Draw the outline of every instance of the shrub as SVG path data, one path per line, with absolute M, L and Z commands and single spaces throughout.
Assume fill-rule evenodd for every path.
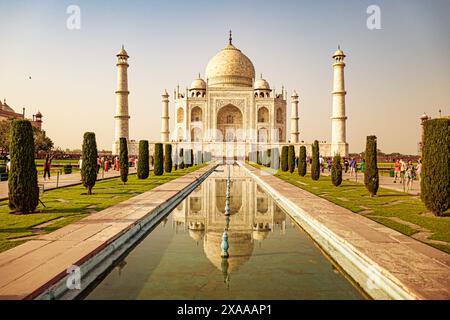
M 129 169 L 128 152 L 127 139 L 122 137 L 121 139 L 120 137 L 120 154 L 119 158 L 120 164 L 119 163 L 121 181 L 125 184 L 127 182 Z
M 95 137 L 95 133 L 90 132 L 86 132 L 83 139 L 82 154 L 82 162 L 81 175 L 84 186 L 88 189 L 87 192 L 88 195 L 92 194 L 92 189 L 95 185 L 97 178 L 97 159 L 98 157 L 96 141 Z
M 421 198 L 427 208 L 436 215 L 440 215 L 450 208 L 450 119 L 441 118 L 439 119 L 427 120 L 424 124 L 424 136 L 422 156 L 422 161 Z
M 138 179 L 147 179 L 149 176 L 149 144 L 147 140 L 141 140 L 139 143 L 139 155 L 138 162 L 137 175 Z
M 320 172 L 319 153 L 319 144 L 317 140 L 315 140 L 312 146 L 312 155 L 311 174 L 311 178 L 316 181 L 319 180 L 320 176 Z
M 281 153 L 281 170 L 284 172 L 288 171 L 289 167 L 288 166 L 288 146 L 282 146 Z
M 191 165 L 189 166 L 193 166 L 194 164 L 194 153 L 193 149 L 190 149 L 190 153 Z
M 298 166 L 298 171 L 299 175 L 303 177 L 304 176 L 306 175 L 307 169 L 306 151 L 306 147 L 301 145 L 299 153 Z
M 338 186 L 341 185 L 342 181 L 342 167 L 341 158 L 339 154 L 337 154 L 333 157 L 331 171 L 331 176 L 332 182 L 334 186 Z
M 164 170 L 166 173 L 170 173 L 172 170 L 172 145 L 170 144 L 165 144 L 164 165 Z
M 164 160 L 163 147 L 162 143 L 156 143 L 155 146 L 155 152 L 154 159 L 155 163 L 154 166 L 154 173 L 156 176 L 160 176 L 163 175 L 164 171 Z
M 68 164 L 67 164 L 63 166 L 64 172 L 64 174 L 71 174 L 72 172 L 72 165 Z
M 38 205 L 39 201 L 39 192 L 36 167 L 34 157 L 34 152 L 35 148 L 34 144 L 33 129 L 31 123 L 27 120 L 15 120 L 11 122 L 10 133 L 10 144 L 9 148 L 10 156 L 10 168 L 8 185 L 9 191 L 9 207 L 12 211 L 26 214 L 34 211 Z
M 180 148 L 179 155 L 179 160 L 180 162 L 179 167 L 180 169 L 184 169 L 185 168 L 184 157 L 184 149 L 182 148 Z
M 375 196 L 378 190 L 379 184 L 379 179 L 377 163 L 377 143 L 376 136 L 368 136 L 367 138 L 365 156 L 365 161 L 364 182 L 369 192 L 371 197 Z
M 290 173 L 293 173 L 295 169 L 296 163 L 295 149 L 293 145 L 289 145 L 288 152 L 288 168 Z

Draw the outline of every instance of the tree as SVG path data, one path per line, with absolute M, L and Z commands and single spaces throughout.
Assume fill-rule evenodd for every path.
M 342 167 L 341 158 L 339 154 L 337 154 L 333 157 L 331 171 L 331 176 L 332 182 L 334 186 L 338 186 L 341 185 L 342 181 Z
M 289 170 L 288 159 L 288 153 L 289 149 L 288 146 L 284 146 L 282 147 L 281 148 L 281 171 L 285 172 Z
M 1 153 L 4 154 L 9 152 L 10 139 L 11 127 L 11 121 L 9 120 L 4 120 L 0 121 L 0 145 Z
M 163 175 L 164 171 L 164 166 L 163 164 L 164 160 L 163 147 L 162 143 L 156 143 L 155 146 L 155 154 L 154 158 L 155 160 L 154 169 L 154 173 L 156 176 L 160 176 Z
M 170 144 L 165 144 L 164 164 L 164 169 L 166 173 L 170 173 L 172 170 L 172 145 Z
M 95 185 L 97 178 L 97 159 L 98 157 L 96 140 L 95 133 L 91 132 L 86 132 L 83 137 L 82 156 L 82 162 L 81 175 L 83 184 L 87 189 L 87 194 L 90 195 L 92 194 L 92 189 Z
M 450 208 L 450 119 L 441 118 L 437 119 L 428 120 L 424 122 L 424 135 L 422 155 L 421 192 L 421 198 L 427 208 L 438 216 Z
M 179 160 L 180 162 L 179 167 L 180 169 L 184 169 L 185 168 L 184 157 L 184 149 L 182 148 L 180 148 L 179 155 Z
M 9 207 L 13 212 L 26 214 L 34 211 L 38 205 L 39 199 L 39 192 L 36 168 L 34 158 L 34 143 L 32 126 L 29 120 L 15 120 L 11 122 L 10 143 L 10 170 L 8 182 L 9 194 Z
M 34 128 L 34 132 L 35 150 L 36 155 L 40 153 L 41 152 L 49 153 L 53 148 L 54 144 L 52 140 L 48 137 L 47 138 L 46 132 L 37 128 Z
M 139 141 L 139 155 L 138 162 L 137 175 L 138 179 L 147 179 L 149 176 L 149 144 L 147 140 L 143 140 Z
M 295 168 L 295 163 L 296 159 L 295 154 L 295 149 L 293 145 L 289 145 L 288 152 L 288 164 L 289 172 L 292 173 L 294 172 Z
M 190 149 L 190 153 L 191 165 L 189 166 L 193 166 L 194 162 L 194 153 L 193 149 Z
M 121 180 L 124 184 L 126 183 L 128 179 L 129 165 L 128 150 L 127 143 L 127 139 L 125 138 L 120 138 L 120 154 L 119 158 L 120 164 L 119 164 Z
M 307 169 L 306 151 L 306 147 L 301 145 L 299 153 L 298 166 L 298 171 L 299 175 L 303 177 L 304 176 L 306 175 Z
M 319 144 L 317 140 L 315 140 L 312 146 L 312 155 L 311 174 L 311 178 L 316 181 L 319 180 L 320 176 L 320 172 L 319 153 Z
M 365 160 L 364 183 L 369 192 L 371 197 L 375 196 L 378 190 L 379 184 L 379 179 L 377 163 L 377 140 L 376 136 L 367 136 L 366 145 Z

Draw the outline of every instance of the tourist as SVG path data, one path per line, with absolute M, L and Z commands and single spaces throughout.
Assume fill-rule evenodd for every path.
M 82 163 L 83 161 L 81 156 L 78 162 L 78 164 L 80 171 L 82 168 Z
M 118 171 L 119 171 L 120 167 L 119 169 L 119 159 L 116 155 L 115 160 L 115 170 Z
M 332 167 L 331 163 L 331 159 L 329 157 L 327 160 L 327 167 L 329 174 L 331 171 L 331 165 Z
M 348 159 L 344 158 L 344 162 L 345 172 L 346 174 L 348 172 L 349 164 Z
M 349 164 L 350 168 L 350 176 L 354 174 L 356 175 L 356 160 L 353 158 L 351 158 L 351 160 Z
M 400 175 L 401 183 L 405 183 L 405 174 L 407 167 L 407 163 L 401 159 L 400 160 Z
M 47 154 L 45 158 L 44 165 L 44 180 L 46 180 L 46 176 L 48 176 L 49 181 L 50 179 L 51 162 L 54 156 L 51 157 Z
M 97 175 L 99 173 L 101 166 L 101 158 L 99 157 L 97 157 Z
M 408 162 L 405 167 L 405 171 L 404 180 L 406 180 L 406 184 L 407 188 L 406 191 L 412 190 L 412 186 L 414 177 L 414 166 L 412 163 L 412 161 L 408 161 Z
M 397 182 L 397 178 L 400 178 L 400 173 L 401 165 L 399 161 L 397 160 L 399 159 L 394 159 L 394 181 L 392 182 L 396 183 Z
M 362 159 L 360 165 L 360 170 L 363 174 L 364 173 L 365 167 L 365 161 L 366 160 Z
M 6 172 L 9 173 L 10 171 L 11 163 L 10 159 L 8 159 L 6 165 Z
M 104 163 L 105 168 L 104 166 L 105 173 L 106 172 L 110 171 L 109 170 L 109 160 L 107 157 Z
M 324 171 L 324 160 L 322 156 L 319 157 L 319 163 L 322 174 Z
M 421 158 L 419 158 L 416 166 L 416 170 L 415 170 L 417 178 L 418 178 L 419 184 L 420 186 L 421 180 L 421 175 L 422 167 Z

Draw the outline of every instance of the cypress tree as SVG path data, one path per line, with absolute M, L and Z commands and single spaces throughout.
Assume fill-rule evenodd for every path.
M 138 164 L 137 173 L 138 179 L 147 179 L 149 175 L 149 144 L 147 140 L 141 140 L 139 143 L 139 153 Z
M 289 145 L 288 154 L 288 164 L 289 172 L 292 173 L 294 172 L 295 168 L 295 163 L 296 159 L 295 154 L 295 149 L 293 145 Z
M 182 148 L 180 148 L 179 155 L 179 160 L 180 162 L 179 167 L 180 169 L 184 169 L 185 168 L 184 157 L 184 149 Z
M 337 154 L 333 157 L 331 171 L 331 176 L 332 182 L 334 186 L 338 186 L 341 185 L 342 181 L 342 167 L 341 158 L 339 154 Z
M 120 164 L 119 163 L 120 169 L 120 174 L 121 180 L 124 184 L 128 181 L 129 163 L 128 152 L 127 139 L 122 137 L 121 139 L 120 137 L 120 154 L 119 158 Z
M 192 167 L 194 163 L 194 153 L 193 149 L 190 149 L 190 154 L 191 164 L 190 166 Z
M 156 176 L 160 176 L 163 175 L 164 171 L 164 160 L 163 147 L 162 143 L 156 143 L 155 146 L 155 154 L 154 158 L 155 160 L 154 169 L 154 173 Z
M 450 208 L 450 119 L 441 118 L 424 121 L 424 137 L 422 155 L 422 161 L 421 198 L 427 208 L 438 216 Z
M 164 164 L 164 170 L 166 173 L 170 173 L 172 170 L 172 145 L 170 144 L 165 144 Z
M 39 192 L 36 167 L 34 159 L 34 152 L 35 148 L 32 125 L 28 120 L 15 120 L 11 122 L 10 135 L 10 144 L 9 148 L 10 156 L 10 170 L 8 179 L 9 197 L 9 208 L 14 212 L 27 214 L 33 212 L 38 205 L 39 199 Z
M 371 197 L 375 196 L 378 190 L 379 184 L 379 179 L 377 163 L 377 143 L 376 136 L 367 136 L 365 156 L 365 161 L 364 182 L 369 192 Z
M 95 133 L 91 132 L 86 132 L 83 139 L 82 154 L 82 162 L 81 175 L 84 186 L 88 189 L 86 194 L 91 195 L 92 193 L 92 189 L 95 185 L 97 178 L 97 159 L 98 157 Z
M 319 180 L 320 176 L 320 172 L 319 153 L 319 144 L 317 140 L 315 140 L 312 146 L 312 155 L 311 174 L 311 178 L 316 181 Z
M 281 170 L 284 172 L 288 171 L 289 167 L 288 166 L 288 146 L 282 146 L 281 153 Z
M 173 155 L 173 167 L 175 171 L 178 170 L 178 165 L 179 167 L 178 160 L 179 162 L 178 157 L 178 156 L 177 152 L 174 152 Z
M 299 153 L 298 166 L 298 171 L 299 175 L 303 177 L 304 176 L 306 175 L 307 169 L 306 151 L 306 147 L 301 145 Z

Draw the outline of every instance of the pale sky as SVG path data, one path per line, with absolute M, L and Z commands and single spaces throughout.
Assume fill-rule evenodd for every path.
M 290 95 L 295 88 L 300 96 L 300 140 L 331 140 L 332 74 L 332 55 L 339 43 L 346 54 L 347 136 L 351 152 L 362 152 L 367 135 L 377 134 L 379 147 L 385 152 L 416 153 L 420 134 L 419 116 L 424 112 L 436 118 L 439 108 L 445 114 L 450 114 L 450 0 L 418 1 L 414 0 L 294 1 L 198 1 L 122 1 L 0 0 L 0 99 L 5 99 L 19 113 L 25 106 L 29 117 L 39 109 L 44 115 L 44 128 L 57 146 L 64 148 L 80 148 L 84 131 L 95 131 L 99 148 L 111 150 L 114 133 L 115 93 L 116 77 L 115 55 L 123 44 L 131 57 L 129 72 L 130 138 L 156 140 L 160 138 L 161 93 L 166 89 L 171 94 L 178 83 L 185 89 L 200 71 L 202 76 L 209 60 L 228 43 L 228 29 L 233 29 L 233 43 L 253 61 L 257 75 L 261 74 L 277 91 L 284 85 Z M 81 30 L 69 30 L 66 25 L 68 5 L 78 5 L 81 10 Z M 378 5 L 381 10 L 381 30 L 369 30 L 366 25 L 368 5 Z M 171 100 L 170 113 L 173 125 L 173 106 Z

